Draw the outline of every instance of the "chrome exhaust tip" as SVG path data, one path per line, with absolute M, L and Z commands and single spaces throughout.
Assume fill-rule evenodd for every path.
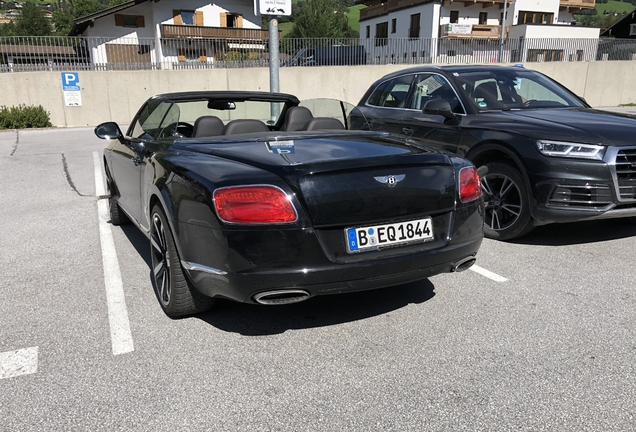
M 470 256 L 461 260 L 454 264 L 451 268 L 451 272 L 460 272 L 465 270 L 469 268 L 476 262 L 476 258 L 474 256 Z
M 309 298 L 310 294 L 304 290 L 276 290 L 274 291 L 269 291 L 257 294 L 253 298 L 256 303 L 267 305 L 280 305 L 300 302 Z

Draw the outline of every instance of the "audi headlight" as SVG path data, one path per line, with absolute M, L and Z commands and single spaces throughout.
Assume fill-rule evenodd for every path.
M 590 159 L 603 160 L 605 146 L 599 145 L 574 143 L 543 140 L 538 140 L 536 143 L 540 152 L 545 155 L 549 156 L 575 158 Z

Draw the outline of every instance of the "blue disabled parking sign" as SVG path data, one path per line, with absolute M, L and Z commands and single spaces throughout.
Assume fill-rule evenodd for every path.
M 61 72 L 62 88 L 64 94 L 65 106 L 82 106 L 81 93 L 81 89 L 79 80 L 79 76 L 78 72 Z

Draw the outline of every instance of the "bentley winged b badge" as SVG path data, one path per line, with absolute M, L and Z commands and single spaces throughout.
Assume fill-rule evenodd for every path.
M 401 174 L 399 175 L 377 176 L 373 178 L 380 183 L 387 185 L 389 187 L 394 187 L 401 181 L 405 178 L 405 174 Z

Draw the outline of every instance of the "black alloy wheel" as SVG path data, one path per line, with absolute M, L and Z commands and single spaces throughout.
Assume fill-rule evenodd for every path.
M 480 179 L 485 202 L 484 233 L 486 237 L 501 240 L 510 240 L 524 235 L 530 232 L 534 227 L 530 212 L 526 186 L 519 171 L 506 163 L 500 162 L 492 162 L 485 164 L 489 171 Z
M 214 300 L 199 293 L 191 284 L 184 273 L 171 231 L 164 212 L 159 205 L 155 205 L 151 213 L 150 236 L 151 262 L 155 294 L 167 316 L 175 317 L 189 315 L 207 310 L 212 306 Z

